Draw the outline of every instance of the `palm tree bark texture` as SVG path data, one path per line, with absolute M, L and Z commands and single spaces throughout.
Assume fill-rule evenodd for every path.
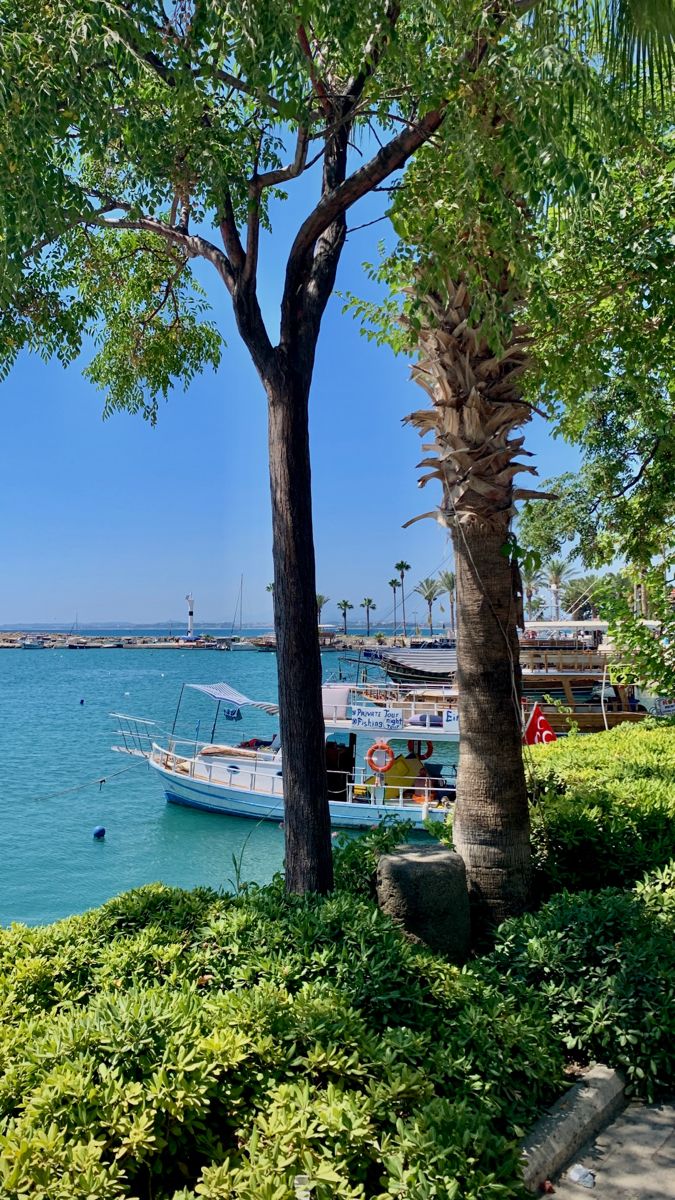
M 521 911 L 527 906 L 530 880 L 530 828 L 522 752 L 521 683 L 517 626 L 522 623 L 522 590 L 517 569 L 504 553 L 516 499 L 540 494 L 514 487 L 513 480 L 518 471 L 534 469 L 516 461 L 525 438 L 510 435 L 529 421 L 531 409 L 522 399 L 519 382 L 528 357 L 527 330 L 515 328 L 509 345 L 498 356 L 491 352 L 479 329 L 468 326 L 469 302 L 465 285 L 449 284 L 447 304 L 436 296 L 427 296 L 428 321 L 418 334 L 419 357 L 412 376 L 430 396 L 431 405 L 407 418 L 424 437 L 434 437 L 422 446 L 428 456 L 418 465 L 431 468 L 420 480 L 421 487 L 433 478 L 443 484 L 440 508 L 427 514 L 452 532 L 457 578 L 457 643 L 460 729 L 460 753 L 453 830 L 453 843 L 465 862 L 476 924 L 492 924 Z

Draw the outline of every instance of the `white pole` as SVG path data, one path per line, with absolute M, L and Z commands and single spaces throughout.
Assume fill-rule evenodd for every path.
M 193 596 L 191 592 L 185 596 L 185 598 L 188 604 L 188 625 L 187 634 L 188 638 L 192 638 L 194 633 L 194 623 L 193 619 L 194 615 L 193 608 Z

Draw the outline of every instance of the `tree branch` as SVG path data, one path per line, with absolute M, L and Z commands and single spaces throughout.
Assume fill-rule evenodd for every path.
M 349 102 L 351 110 L 361 97 L 366 83 L 376 69 L 387 46 L 400 14 L 400 0 L 388 0 L 382 22 L 373 31 L 364 48 L 362 64 L 358 72 L 349 79 L 344 92 L 344 96 Z
M 226 252 L 234 272 L 242 271 L 245 263 L 245 253 L 239 235 L 229 188 L 226 187 L 223 198 L 223 213 L 219 220 L 219 228 Z
M 66 223 L 64 227 L 58 231 L 41 239 L 27 251 L 27 257 L 33 257 L 68 231 L 82 225 L 90 223 L 96 223 L 98 219 L 108 213 L 121 209 L 123 206 L 111 200 L 99 209 L 87 214 L 79 216 Z
M 176 81 L 173 71 L 164 63 L 159 55 L 153 51 L 143 51 L 131 41 L 121 35 L 118 29 L 114 30 L 107 27 L 108 31 L 134 58 L 150 67 L 159 78 L 168 86 L 172 88 L 176 86 Z M 244 80 L 222 69 L 217 69 L 213 74 L 218 80 L 234 90 L 251 97 L 265 104 L 276 112 L 281 110 L 281 103 L 274 97 L 248 83 Z M 153 28 L 160 38 L 164 36 L 164 31 L 158 26 L 153 23 Z M 199 72 L 193 70 L 192 74 L 194 78 L 199 78 Z
M 239 78 L 224 70 L 219 69 L 215 73 L 217 79 L 235 90 L 253 98 L 266 105 L 274 111 L 279 112 L 282 106 L 280 101 L 268 93 L 263 92 Z
M 300 24 L 297 28 L 297 36 L 302 51 L 308 63 L 310 77 L 315 94 L 324 113 L 330 119 L 333 115 L 333 107 L 324 82 L 316 72 L 314 59 L 304 26 Z
M 651 449 L 643 461 L 638 471 L 618 491 L 611 493 L 609 498 L 613 500 L 620 498 L 639 483 L 654 459 L 662 440 L 661 436 L 657 436 Z
M 174 287 L 180 276 L 185 269 L 185 262 L 181 262 L 179 266 L 172 276 L 167 280 L 163 294 L 159 302 L 151 312 L 141 320 L 143 327 L 147 327 L 150 323 L 160 312 L 168 301 L 170 296 L 174 296 Z M 174 306 L 176 311 L 177 308 L 174 297 Z
M 335 219 L 345 213 L 354 203 L 402 166 L 413 153 L 432 136 L 440 126 L 445 116 L 445 107 L 430 111 L 413 129 L 405 129 L 387 144 L 371 159 L 335 188 L 324 193 L 313 211 L 300 227 L 291 249 L 288 261 L 282 306 L 282 342 L 288 338 L 295 308 L 297 292 L 303 275 L 307 270 L 307 261 L 318 241 Z
M 183 249 L 189 257 L 201 257 L 212 263 L 229 291 L 233 290 L 235 281 L 232 266 L 226 255 L 216 246 L 201 236 L 185 233 L 173 228 L 154 218 L 145 217 L 104 219 L 95 222 L 100 228 L 141 230 L 155 234 Z M 85 223 L 92 223 L 90 218 Z
M 301 174 L 306 166 L 309 143 L 309 130 L 303 126 L 299 126 L 297 135 L 294 161 L 285 167 L 255 175 L 251 180 L 250 185 L 253 192 L 259 195 L 264 188 L 277 185 L 294 178 Z

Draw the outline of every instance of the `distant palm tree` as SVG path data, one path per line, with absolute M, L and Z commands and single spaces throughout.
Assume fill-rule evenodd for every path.
M 456 580 L 455 573 L 449 570 L 439 572 L 438 581 L 442 592 L 447 593 L 448 597 L 450 614 L 450 629 L 454 634 L 455 626 L 455 602 Z
M 534 620 L 535 607 L 534 602 L 536 597 L 538 598 L 539 589 L 545 584 L 545 580 L 544 573 L 541 568 L 531 568 L 521 567 L 521 580 L 524 594 L 526 601 L 526 615 L 528 620 Z
M 404 576 L 411 568 L 409 563 L 407 563 L 404 559 L 395 564 L 395 570 L 399 572 L 402 591 L 402 606 L 403 628 L 403 633 L 404 637 L 407 635 L 405 605 L 405 595 Z
M 393 578 L 388 582 L 388 586 L 392 589 L 394 609 L 394 632 L 396 632 L 397 624 L 397 600 L 396 593 L 398 589 L 402 587 L 401 583 L 397 578 Z
M 316 594 L 317 616 L 318 624 L 322 623 L 321 622 L 322 609 L 328 602 L 330 598 L 322 594 Z
M 600 577 L 596 573 L 571 579 L 565 583 L 562 592 L 562 608 L 576 620 L 583 620 L 596 619 L 598 615 L 597 602 L 596 596 L 601 583 Z
M 432 607 L 434 602 L 439 596 L 443 590 L 438 580 L 430 577 L 421 580 L 414 590 L 417 593 L 424 599 L 428 606 L 429 628 L 430 636 L 433 636 L 433 622 Z
M 560 593 L 562 586 L 575 577 L 576 573 L 566 560 L 559 558 L 550 558 L 545 565 L 545 576 L 547 584 L 552 594 L 555 621 L 560 621 Z
M 344 625 L 344 634 L 347 635 L 347 615 L 348 611 L 352 610 L 354 606 L 348 600 L 344 599 L 337 602 L 337 607 L 342 613 Z
M 366 612 L 367 628 L 367 636 L 370 636 L 370 611 L 375 609 L 376 605 L 371 598 L 366 597 L 361 603 L 359 607 L 365 608 Z

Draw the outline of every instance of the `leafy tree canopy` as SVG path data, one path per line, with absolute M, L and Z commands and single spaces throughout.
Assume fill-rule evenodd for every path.
M 416 0 L 334 4 L 313 0 L 301 5 L 180 1 L 166 8 L 155 0 L 138 0 L 132 5 L 84 0 L 62 5 L 0 0 L 0 172 L 4 181 L 0 213 L 0 369 L 5 375 L 22 346 L 70 362 L 90 333 L 98 346 L 89 376 L 107 392 L 109 408 L 128 407 L 154 419 L 158 397 L 166 394 L 173 379 L 189 380 L 202 363 L 218 364 L 222 344 L 215 328 L 204 317 L 204 298 L 188 267 L 195 256 L 209 260 L 232 294 L 247 290 L 248 320 L 261 324 L 254 288 L 261 228 L 269 225 L 269 201 L 284 197 L 283 186 L 321 160 L 332 129 L 344 119 L 358 141 L 371 129 L 388 150 L 356 169 L 307 220 L 299 229 L 290 258 L 297 272 L 337 214 L 383 180 L 441 124 L 448 105 L 470 121 L 472 78 L 499 23 L 483 0 L 444 0 L 429 6 Z M 294 279 L 288 276 L 281 331 L 294 321 Z M 343 118 L 334 112 L 335 97 L 340 96 Z M 508 21 L 518 24 L 515 5 Z
M 526 504 L 520 523 L 520 539 L 546 554 L 557 553 L 570 541 L 585 566 L 602 566 L 620 556 L 643 567 L 672 542 L 675 501 L 675 141 L 670 131 L 617 164 L 587 214 L 574 216 L 563 225 L 560 248 L 546 265 L 546 298 L 539 292 L 529 310 L 536 337 L 538 374 L 532 378 L 532 398 L 552 416 L 556 433 L 582 449 L 581 471 L 547 481 L 546 486 L 559 497 L 553 505 Z
M 596 84 L 595 59 L 626 53 L 640 67 L 664 22 L 664 4 L 574 0 L 560 6 L 542 2 L 493 5 L 489 0 L 387 1 L 241 3 L 138 0 L 132 5 L 83 0 L 64 5 L 0 0 L 0 171 L 4 180 L 0 216 L 0 368 L 5 374 L 22 346 L 70 362 L 89 333 L 98 347 L 89 375 L 107 392 L 109 408 L 127 406 L 155 419 L 157 401 L 177 378 L 187 382 L 203 362 L 217 365 L 222 346 L 189 267 L 192 257 L 205 257 L 232 291 L 245 256 L 248 276 L 256 274 L 259 227 L 269 225 L 269 200 L 322 156 L 330 101 L 339 90 L 353 130 L 371 131 L 390 151 L 355 170 L 345 183 L 351 205 L 437 130 L 436 140 L 420 156 L 394 209 L 402 244 L 436 247 L 459 224 L 458 259 L 474 263 L 477 302 L 489 308 L 489 283 L 532 268 L 531 216 L 556 192 L 585 190 L 597 172 L 601 150 L 617 132 Z M 345 192 L 300 228 L 294 248 L 298 257 L 313 252 L 317 238 L 347 197 Z M 609 114 L 593 123 L 593 137 L 584 114 L 591 109 Z M 419 188 L 430 189 L 423 212 L 415 200 Z M 571 125 L 565 113 L 582 99 Z M 656 56 L 666 69 L 670 54 L 659 50 Z

